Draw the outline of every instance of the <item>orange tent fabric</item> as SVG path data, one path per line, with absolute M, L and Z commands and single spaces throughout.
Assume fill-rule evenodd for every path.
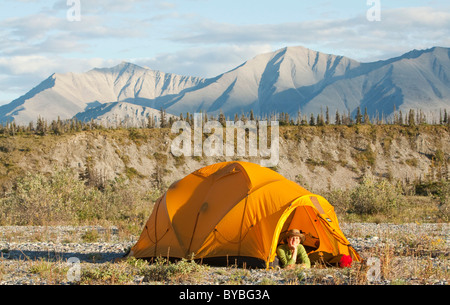
M 157 201 L 138 241 L 131 250 L 129 255 L 138 258 L 148 259 L 160 257 L 169 258 L 191 258 L 215 265 L 231 265 L 236 264 L 250 266 L 269 267 L 276 257 L 276 248 L 283 238 L 283 233 L 292 228 L 296 228 L 304 232 L 307 238 L 304 244 L 312 261 L 320 259 L 332 263 L 338 262 L 343 255 L 349 255 L 358 262 L 361 258 L 351 246 L 340 229 L 333 207 L 322 197 L 314 194 L 272 170 L 247 162 L 224 162 L 205 167 L 196 171 L 170 186 L 169 190 Z

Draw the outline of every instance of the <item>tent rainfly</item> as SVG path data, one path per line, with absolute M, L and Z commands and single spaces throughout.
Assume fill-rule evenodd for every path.
M 342 257 L 351 257 L 353 261 L 361 261 L 360 256 L 351 246 L 341 230 L 333 207 L 326 199 L 307 190 L 270 169 L 249 162 L 225 162 L 208 166 L 198 170 L 171 185 L 166 193 L 158 199 L 138 241 L 131 249 L 129 255 L 137 258 L 148 259 L 161 257 L 175 259 L 194 259 L 210 265 L 244 265 L 250 267 L 270 268 L 275 260 L 277 246 L 282 242 L 285 233 L 292 228 L 300 229 L 306 236 L 304 245 L 312 262 L 321 261 L 331 264 L 338 264 Z

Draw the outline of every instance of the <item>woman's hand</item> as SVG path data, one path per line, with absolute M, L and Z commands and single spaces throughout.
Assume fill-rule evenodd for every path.
M 288 244 L 289 248 L 293 251 L 295 250 L 296 251 L 298 246 L 300 243 L 300 239 L 297 237 L 292 237 L 294 238 L 289 238 L 288 240 Z

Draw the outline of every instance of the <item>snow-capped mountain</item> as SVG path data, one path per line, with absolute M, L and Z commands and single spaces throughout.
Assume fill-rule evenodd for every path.
M 149 108 L 164 109 L 174 115 L 199 112 L 214 114 L 222 112 L 231 118 L 236 114 L 247 113 L 251 110 L 257 115 L 262 116 L 284 111 L 295 117 L 299 110 L 304 114 L 319 113 L 328 107 L 331 112 L 355 113 L 357 108 L 367 109 L 370 116 L 377 114 L 390 115 L 395 108 L 405 113 L 411 109 L 420 109 L 427 112 L 450 108 L 450 49 L 439 47 L 421 51 L 415 50 L 396 58 L 370 63 L 361 63 L 346 57 L 326 54 L 301 47 L 289 47 L 270 53 L 259 55 L 232 70 L 213 78 L 207 79 L 169 74 L 155 71 L 128 63 L 124 63 L 112 68 L 92 70 L 86 73 L 54 74 L 28 93 L 7 105 L 0 107 L 0 122 L 14 119 L 19 123 L 27 124 L 40 116 L 49 119 L 79 117 L 93 119 L 96 112 L 106 119 L 130 117 L 135 113 L 137 122 Z M 131 110 L 132 106 L 116 102 L 124 102 L 145 107 Z M 108 115 L 107 110 L 115 112 Z M 101 107 L 94 112 L 94 107 Z

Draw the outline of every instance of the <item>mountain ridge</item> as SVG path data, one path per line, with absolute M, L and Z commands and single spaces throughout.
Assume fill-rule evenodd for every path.
M 142 95 L 146 99 L 152 99 L 178 93 L 185 89 L 204 82 L 202 78 L 177 75 L 152 70 L 130 63 L 123 62 L 111 68 L 95 68 L 85 73 L 75 73 L 53 74 L 29 92 L 8 104 L 0 107 L 0 122 L 15 120 L 18 124 L 27 124 L 34 121 L 39 117 L 51 120 L 58 118 L 69 119 L 81 112 L 91 109 L 93 104 L 101 105 L 109 102 L 140 100 Z
M 436 112 L 450 106 L 450 48 L 436 47 L 423 50 L 413 50 L 400 56 L 374 62 L 363 63 L 344 56 L 323 53 L 299 46 L 287 47 L 271 52 L 257 55 L 233 69 L 212 78 L 204 78 L 165 73 L 125 62 L 110 68 L 95 68 L 85 73 L 54 74 L 23 96 L 0 108 L 0 121 L 14 120 L 26 124 L 40 116 L 48 119 L 82 117 L 84 112 L 96 106 L 114 102 L 124 102 L 148 108 L 163 109 L 172 114 L 201 112 L 217 115 L 222 112 L 228 117 L 252 111 L 260 117 L 285 112 L 296 118 L 299 111 L 303 114 L 318 113 L 328 108 L 332 111 L 355 114 L 358 107 L 367 109 L 370 117 L 392 114 L 394 110 L 422 109 L 426 111 Z

